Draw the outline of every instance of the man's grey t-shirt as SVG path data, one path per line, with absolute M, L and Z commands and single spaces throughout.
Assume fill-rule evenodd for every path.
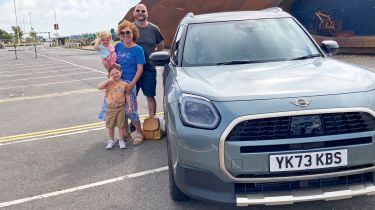
M 151 53 L 155 52 L 156 45 L 163 41 L 164 39 L 159 29 L 156 25 L 149 22 L 148 26 L 144 27 L 138 27 L 140 34 L 140 35 L 137 40 L 137 44 L 139 44 L 143 49 L 145 53 L 146 63 L 144 67 L 144 70 L 152 70 L 156 69 L 149 63 L 149 57 Z

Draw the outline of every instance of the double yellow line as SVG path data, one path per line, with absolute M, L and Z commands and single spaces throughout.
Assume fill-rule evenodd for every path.
M 102 128 L 106 127 L 104 122 L 97 122 L 95 123 L 87 124 L 57 129 L 42 131 L 23 134 L 15 135 L 10 136 L 0 137 L 0 143 L 15 141 L 20 140 L 30 139 L 49 136 L 65 134 L 83 131 L 87 131 L 93 129 Z M 141 115 L 140 118 L 141 122 L 149 116 L 147 115 Z M 157 116 L 163 116 L 163 112 L 158 112 L 160 113 L 156 113 Z

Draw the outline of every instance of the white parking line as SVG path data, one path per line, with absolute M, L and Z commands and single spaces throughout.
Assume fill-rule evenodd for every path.
M 53 192 L 39 195 L 31 197 L 24 198 L 16 200 L 5 202 L 0 203 L 0 208 L 5 207 L 11 206 L 36 200 L 57 196 L 87 189 L 100 186 L 130 179 L 148 175 L 161 172 L 168 170 L 168 166 L 164 166 L 164 167 L 157 168 L 145 171 L 122 176 L 115 178 L 97 182 L 85 185 L 78 186 L 76 187 L 58 191 Z
M 14 70 L 4 71 L 0 71 L 0 77 L 3 74 L 9 74 L 6 76 L 11 76 L 13 72 L 14 73 L 19 73 L 26 72 L 30 73 L 30 71 L 27 69 L 24 69 L 20 70 Z M 51 70 L 55 72 L 58 71 L 58 72 L 67 70 L 64 67 L 63 69 L 55 70 Z M 68 68 L 68 69 L 69 70 L 74 69 L 83 69 L 79 67 L 75 67 L 73 68 Z M 36 71 L 31 72 L 33 73 L 39 73 L 39 71 L 34 70 Z M 49 72 L 51 71 L 42 70 L 44 71 L 40 71 L 41 72 Z M 86 68 L 85 70 L 87 71 Z M 51 69 L 53 69 L 52 67 Z
M 93 88 L 89 89 L 85 89 L 81 90 L 64 92 L 47 94 L 45 95 L 27 96 L 16 97 L 12 98 L 0 98 L 0 104 L 3 103 L 14 102 L 19 101 L 32 100 L 50 98 L 55 97 L 68 96 L 80 94 L 83 94 L 96 92 L 100 92 L 101 91 L 96 88 Z
M 66 74 L 50 76 L 38 77 L 25 78 L 19 79 L 8 80 L 4 80 L 0 81 L 0 83 L 8 82 L 21 81 L 29 80 L 40 79 L 53 78 L 57 77 L 61 77 L 75 75 L 91 73 L 92 73 L 94 72 L 86 71 L 85 72 L 81 72 Z
M 67 67 L 71 67 L 65 64 L 61 64 L 59 65 L 47 66 L 43 66 L 35 68 L 30 68 L 29 66 L 21 67 L 17 67 L 19 68 L 23 68 L 23 70 L 38 70 L 47 69 L 54 68 Z M 33 67 L 32 65 L 31 67 Z M 2 70 L 1 72 L 3 72 Z
M 52 85 L 61 84 L 70 83 L 86 81 L 91 80 L 102 79 L 107 77 L 94 77 L 92 78 L 81 79 L 73 80 L 58 82 L 50 83 L 46 83 L 31 85 L 20 86 L 6 87 L 0 88 L 0 90 L 12 89 L 17 88 L 21 88 L 34 87 L 43 86 Z
M 22 76 L 32 75 L 37 74 L 41 74 L 54 72 L 65 73 L 67 71 L 73 71 L 80 70 L 84 70 L 84 72 L 88 72 L 87 69 L 83 69 L 79 67 L 74 67 L 76 68 L 68 69 L 53 70 L 43 71 L 39 71 L 31 73 L 23 74 Z M 14 75 L 15 74 L 5 75 L 1 75 L 1 74 L 0 72 L 0 77 L 2 76 L 6 77 L 10 77 Z
M 36 66 L 40 66 L 52 64 L 56 64 L 60 62 L 55 61 L 51 61 L 47 62 L 41 61 L 40 60 L 36 62 L 28 62 L 30 63 L 25 62 L 14 64 L 2 64 L 5 66 L 15 67 L 30 66 L 30 64 L 36 64 L 38 65 L 33 65 L 33 67 Z
M 5 77 L 20 76 L 25 76 L 29 75 L 42 74 L 52 72 L 60 72 L 74 70 L 83 69 L 79 67 L 77 67 L 75 68 L 68 69 L 54 70 L 42 71 L 38 72 L 26 73 L 21 74 L 17 74 L 1 75 L 0 73 L 0 77 Z
M 38 55 L 43 56 L 49 58 L 53 60 L 59 61 L 73 65 L 79 67 L 91 70 L 97 72 L 104 74 L 108 74 L 104 72 L 99 70 L 87 67 L 80 65 L 75 64 L 70 62 L 58 59 L 48 56 L 41 54 Z

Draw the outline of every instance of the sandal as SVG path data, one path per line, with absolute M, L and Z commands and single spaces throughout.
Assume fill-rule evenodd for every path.
M 127 142 L 132 141 L 133 140 L 131 135 L 130 135 L 126 137 L 124 137 L 124 141 Z M 119 138 L 118 136 L 115 140 L 115 144 L 118 144 L 119 142 Z
M 124 137 L 124 141 L 127 142 L 132 141 L 133 140 L 131 135 L 130 135 L 126 137 Z
M 139 145 L 143 143 L 143 135 L 138 133 L 135 135 L 135 137 L 133 143 L 134 147 L 135 146 Z

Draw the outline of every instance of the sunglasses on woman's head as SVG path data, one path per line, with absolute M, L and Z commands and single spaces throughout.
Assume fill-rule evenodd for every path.
M 120 32 L 120 36 L 121 36 L 129 35 L 133 32 L 129 31 L 122 32 L 124 31 Z
M 143 12 L 141 13 L 146 13 L 146 10 L 141 10 L 137 9 L 136 12 L 138 13 Z

